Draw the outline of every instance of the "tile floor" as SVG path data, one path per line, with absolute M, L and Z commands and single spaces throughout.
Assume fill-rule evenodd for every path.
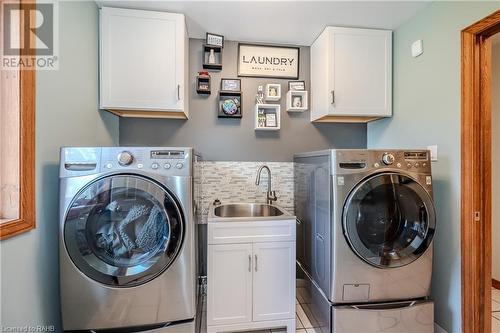
M 500 290 L 498 289 L 494 289 L 493 287 L 492 292 L 492 332 L 495 333 L 500 333 Z

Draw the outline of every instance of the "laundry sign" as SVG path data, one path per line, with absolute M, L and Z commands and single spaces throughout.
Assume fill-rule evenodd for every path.
M 299 75 L 299 47 L 274 46 L 264 45 L 246 44 L 240 43 L 238 51 L 238 76 L 255 77 L 270 77 L 275 78 L 298 79 Z

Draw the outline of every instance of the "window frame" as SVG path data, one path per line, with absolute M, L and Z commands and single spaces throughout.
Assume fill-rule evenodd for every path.
M 36 69 L 19 69 L 19 115 L 20 119 L 19 138 L 19 174 L 20 178 L 19 209 L 19 217 L 17 218 L 0 224 L 0 240 L 6 239 L 33 229 L 36 227 L 35 185 L 35 124 L 36 102 Z M 23 20 L 20 20 L 21 27 L 20 31 L 23 31 Z M 26 55 L 21 52 L 21 57 Z M 23 0 L 20 4 L 22 7 Z

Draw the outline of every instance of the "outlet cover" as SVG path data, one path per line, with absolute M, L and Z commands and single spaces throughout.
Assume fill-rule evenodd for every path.
M 412 57 L 417 57 L 423 54 L 423 41 L 421 40 L 417 40 L 411 45 L 411 49 Z
M 431 154 L 430 159 L 431 157 L 431 161 L 438 161 L 438 146 L 436 145 L 430 145 L 432 146 L 427 146 L 427 150 L 429 150 Z

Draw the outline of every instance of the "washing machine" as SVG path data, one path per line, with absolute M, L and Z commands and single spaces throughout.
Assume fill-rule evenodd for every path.
M 298 275 L 303 277 L 305 287 L 298 292 L 317 315 L 324 328 L 336 332 L 412 332 L 412 327 L 417 332 L 433 332 L 433 303 L 429 300 L 432 271 L 432 242 L 436 225 L 436 219 L 432 193 L 432 178 L 429 152 L 424 150 L 339 150 L 322 151 L 295 155 L 295 212 L 298 218 L 297 243 Z M 361 315 L 365 320 L 356 320 Z
M 194 326 L 197 291 L 195 210 L 197 194 L 196 182 L 199 156 L 190 148 L 148 147 L 69 147 L 61 149 L 60 164 L 60 283 L 62 320 L 64 331 L 98 331 L 113 329 L 118 332 L 169 331 L 186 332 L 186 327 Z

